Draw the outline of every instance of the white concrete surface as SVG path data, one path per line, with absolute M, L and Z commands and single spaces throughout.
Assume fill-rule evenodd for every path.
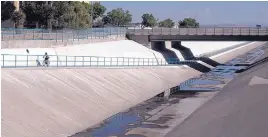
M 167 67 L 163 68 L 146 68 L 114 69 L 62 68 L 64 69 L 42 68 L 37 68 L 29 69 L 25 68 L 17 69 L 1 69 L 2 75 L 1 80 L 2 88 L 2 132 L 1 136 L 6 137 L 49 137 L 51 136 L 56 137 L 67 136 L 75 133 L 93 125 L 114 114 L 133 106 L 162 92 L 190 78 L 200 75 L 201 73 L 190 68 L 185 68 L 181 66 L 174 68 Z M 231 59 L 252 49 L 261 45 L 263 43 L 256 43 L 249 46 L 245 46 L 243 49 L 235 50 L 222 56 L 215 57 L 216 61 L 224 62 Z
M 201 54 L 218 50 L 220 50 L 220 49 L 232 46 L 240 44 L 247 42 L 245 41 L 216 41 L 218 42 L 212 41 L 205 41 L 201 42 L 195 41 L 197 42 L 191 41 L 182 41 L 181 44 L 186 47 L 191 49 L 194 55 L 197 56 Z
M 1 60 L 5 60 L 6 61 L 1 61 L 1 65 L 10 66 L 37 66 L 36 60 L 42 63 L 43 59 L 42 56 L 46 52 L 51 56 L 50 61 L 50 66 L 83 66 L 81 65 L 90 66 L 104 66 L 131 65 L 129 66 L 138 65 L 148 65 L 167 64 L 166 60 L 164 59 L 162 54 L 158 52 L 151 50 L 147 48 L 142 45 L 132 41 L 126 40 L 120 41 L 107 42 L 91 44 L 86 44 L 74 46 L 61 47 L 49 48 L 28 48 L 29 54 L 25 51 L 27 50 L 22 48 L 8 49 L 2 49 L 0 54 L 13 54 L 11 55 L 5 55 L 5 57 L 1 56 Z M 182 45 L 191 49 L 194 55 L 197 56 L 204 53 L 213 51 L 243 43 L 245 42 L 186 42 L 182 42 Z M 171 49 L 177 54 L 178 58 L 183 59 L 182 55 L 179 51 L 175 49 Z M 26 56 L 20 56 L 22 55 L 28 55 Z M 75 56 L 81 56 L 79 57 L 73 57 Z M 83 56 L 89 56 L 87 57 L 81 57 Z M 29 61 L 27 63 L 27 57 Z M 137 59 L 141 57 L 143 59 Z M 124 59 L 119 57 L 124 57 Z
M 154 68 L 110 69 L 105 69 L 71 68 L 56 69 L 50 68 L 46 69 L 42 68 L 24 69 L 1 69 L 2 75 L 1 79 L 2 87 L 2 99 L 1 103 L 2 107 L 2 118 L 1 118 L 2 132 L 1 137 L 66 137 L 100 122 L 104 119 L 146 100 L 194 76 L 200 75 L 202 73 L 189 68 L 177 67 L 179 68 Z
M 203 54 L 219 50 L 225 48 L 233 46 L 244 43 L 246 43 L 246 41 L 201 41 L 203 42 L 197 41 L 182 41 L 181 44 L 182 45 L 185 47 L 189 48 L 195 56 L 201 56 L 199 55 Z M 182 60 L 184 60 L 182 55 L 179 50 L 176 49 L 171 47 L 171 43 L 170 41 L 166 41 L 166 48 L 174 52 L 177 56 L 179 58 Z

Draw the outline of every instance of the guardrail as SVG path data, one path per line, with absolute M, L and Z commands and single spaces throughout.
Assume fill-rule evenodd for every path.
M 252 35 L 264 36 L 268 35 L 268 28 L 161 28 L 143 29 L 137 29 L 133 28 L 135 29 L 127 29 L 127 34 L 138 35 L 247 35 L 245 36 Z
M 46 40 L 65 41 L 77 41 L 87 39 L 101 39 L 109 37 L 116 37 L 125 36 L 126 32 L 126 28 L 97 28 L 81 29 L 77 30 L 73 29 L 50 30 L 46 29 L 23 29 L 5 28 L 1 28 L 1 40 Z
M 196 61 L 194 60 L 180 61 L 179 59 L 175 58 L 163 59 L 165 58 L 140 58 L 118 57 L 109 57 L 87 56 L 78 56 L 50 55 L 50 60 L 49 58 L 50 63 L 49 67 L 113 67 L 142 66 L 167 66 L 182 65 L 186 65 L 190 63 L 196 63 Z M 43 64 L 43 55 L 20 55 L 6 54 L 2 54 L 1 57 L 1 67 L 4 68 L 11 68 L 32 67 L 38 67 L 39 62 L 42 66 Z

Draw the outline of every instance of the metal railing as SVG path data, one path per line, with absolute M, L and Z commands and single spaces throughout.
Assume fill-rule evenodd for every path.
M 268 35 L 268 28 L 245 28 L 239 27 L 241 28 L 161 28 L 143 29 L 127 29 L 127 34 L 138 35 L 254 35 L 263 36 Z
M 119 57 L 109 57 L 87 56 L 78 56 L 50 55 L 50 60 L 49 58 L 50 63 L 49 67 L 113 67 L 142 66 L 167 66 L 186 65 L 190 63 L 196 63 L 196 61 L 194 60 L 181 61 L 177 58 L 171 58 L 167 59 L 161 58 L 141 58 Z M 1 57 L 1 67 L 4 68 L 11 68 L 32 67 L 38 67 L 39 62 L 42 66 L 43 64 L 43 55 L 20 55 L 6 54 L 2 54 Z
M 99 28 L 81 29 L 77 30 L 71 29 L 51 30 L 45 29 L 23 29 L 5 28 L 1 28 L 1 40 L 46 40 L 65 41 L 76 41 L 88 39 L 102 39 L 112 37 L 120 37 L 125 36 L 126 32 L 126 28 Z

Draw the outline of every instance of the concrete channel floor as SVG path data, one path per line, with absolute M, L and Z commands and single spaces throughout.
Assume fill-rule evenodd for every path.
M 88 137 L 92 136 L 101 137 L 111 136 L 124 137 L 162 137 L 169 133 L 188 117 L 188 116 L 208 100 L 220 92 L 218 91 L 215 92 L 211 92 L 199 93 L 195 92 L 185 93 L 180 93 L 172 94 L 168 100 L 159 101 L 157 97 L 155 97 L 140 104 L 124 112 L 118 114 L 104 121 L 100 124 L 78 133 L 71 137 Z M 224 62 L 238 56 L 243 58 L 246 50 L 249 51 L 257 47 L 261 46 L 257 44 L 253 44 L 250 50 L 246 48 L 238 49 L 243 52 L 237 52 L 237 50 L 232 51 L 226 56 L 218 56 L 213 58 L 220 62 Z M 268 53 L 266 49 L 266 53 L 259 57 L 262 58 L 268 56 Z M 231 81 L 230 79 L 226 79 L 227 83 Z M 263 42 L 262 45 L 266 45 Z M 263 47 L 268 47 L 267 45 Z M 176 135 L 173 137 L 177 137 Z
M 268 101 L 268 63 L 265 64 L 261 65 L 244 72 L 236 78 L 226 86 L 214 98 L 207 102 L 195 112 L 185 121 L 175 128 L 168 134 L 164 137 L 268 137 L 268 129 L 267 131 L 268 123 L 267 117 L 268 115 L 268 109 L 267 105 Z

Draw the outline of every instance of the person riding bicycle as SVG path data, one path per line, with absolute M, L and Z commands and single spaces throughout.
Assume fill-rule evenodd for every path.
M 47 64 L 49 60 L 49 57 L 46 51 L 45 54 L 43 57 L 46 64 L 49 65 Z

